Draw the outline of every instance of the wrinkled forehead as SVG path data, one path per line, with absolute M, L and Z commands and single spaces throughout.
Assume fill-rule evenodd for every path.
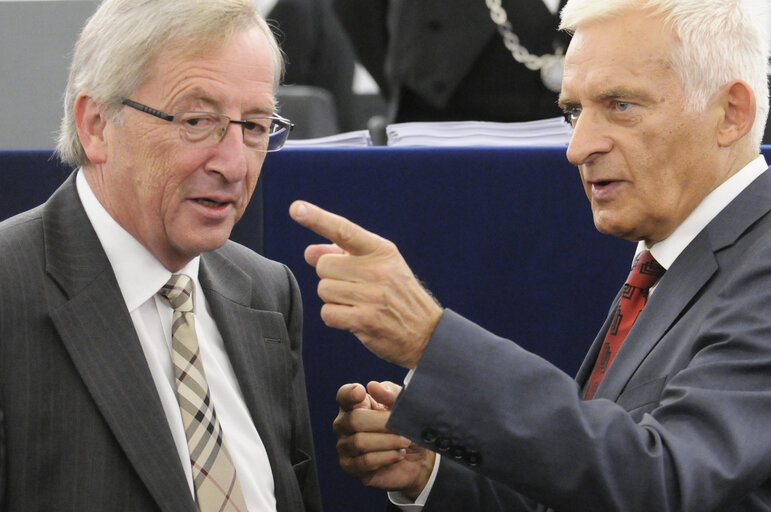
M 599 66 L 624 68 L 647 67 L 671 68 L 674 53 L 680 42 L 674 32 L 661 16 L 654 16 L 638 11 L 633 11 L 617 16 L 585 24 L 576 29 L 566 53 L 565 65 L 567 73 L 574 73 L 583 69 Z
M 175 37 L 168 40 L 154 52 L 143 68 L 142 75 L 137 82 L 137 88 L 141 87 L 147 82 L 160 77 L 168 77 L 173 79 L 171 68 L 183 65 L 194 68 L 197 63 L 230 58 L 227 52 L 235 43 L 241 46 L 250 45 L 249 60 L 242 62 L 246 65 L 258 66 L 265 73 L 269 73 L 274 90 L 278 83 L 278 78 L 276 74 L 276 58 L 266 36 L 258 24 L 242 26 L 228 33 L 216 32 L 198 34 L 196 38 L 182 37 Z

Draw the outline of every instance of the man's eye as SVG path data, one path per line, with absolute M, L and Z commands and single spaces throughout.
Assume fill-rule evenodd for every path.
M 196 117 L 189 117 L 184 120 L 184 125 L 190 128 L 201 129 L 205 129 L 209 128 L 217 123 L 212 117 L 202 116 Z
M 573 107 L 568 107 L 564 109 L 564 114 L 567 122 L 571 124 L 575 124 L 582 111 L 581 107 L 577 106 L 571 106 Z
M 258 122 L 252 121 L 248 121 L 243 124 L 244 131 L 256 133 L 261 133 L 265 131 L 265 127 Z
M 619 101 L 615 103 L 615 105 L 616 109 L 621 112 L 624 112 L 631 108 L 631 104 L 627 102 L 623 102 Z

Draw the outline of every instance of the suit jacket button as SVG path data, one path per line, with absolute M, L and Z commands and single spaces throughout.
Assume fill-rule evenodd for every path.
M 434 429 L 430 428 L 425 428 L 422 433 L 422 440 L 427 443 L 431 443 L 431 444 L 435 443 L 438 437 L 438 433 Z
M 479 466 L 477 465 L 481 464 L 482 458 L 478 452 L 471 450 L 466 451 L 464 459 L 467 464 L 472 467 Z
M 466 455 L 466 451 L 464 447 L 459 445 L 456 445 L 451 448 L 450 453 L 454 459 L 464 459 L 465 455 Z
M 445 437 L 439 437 L 436 441 L 436 445 L 439 451 L 445 452 L 449 450 L 452 446 L 452 443 L 450 439 Z

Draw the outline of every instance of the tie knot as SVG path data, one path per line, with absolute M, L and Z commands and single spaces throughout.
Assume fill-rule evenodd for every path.
M 652 286 L 664 274 L 665 270 L 653 257 L 649 250 L 641 252 L 636 259 L 627 281 L 629 285 L 646 290 Z
M 193 282 L 191 278 L 184 274 L 174 274 L 164 286 L 159 290 L 159 294 L 175 311 L 188 312 L 193 311 L 193 303 L 192 299 L 193 287 Z

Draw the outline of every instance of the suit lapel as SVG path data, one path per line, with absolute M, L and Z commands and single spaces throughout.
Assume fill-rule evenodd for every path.
M 43 215 L 47 272 L 59 286 L 47 291 L 46 298 L 50 306 L 52 320 L 80 375 L 114 435 L 144 483 L 164 511 L 192 512 L 195 508 L 167 422 L 139 341 L 110 265 L 77 196 L 73 174 L 46 204 Z
M 620 298 L 621 291 L 620 289 L 615 298 L 603 324 L 599 332 L 595 338 L 583 360 L 576 375 L 576 380 L 582 388 L 586 383 L 593 368 L 603 342 L 606 333 L 610 326 L 616 306 Z
M 199 278 L 214 319 L 222 336 L 224 344 L 252 420 L 266 449 L 274 475 L 276 498 L 280 503 L 284 480 L 278 473 L 282 460 L 275 427 L 278 423 L 278 412 L 273 409 L 273 401 L 266 398 L 287 395 L 282 406 L 289 407 L 289 390 L 285 380 L 272 378 L 272 373 L 282 369 L 268 365 L 270 359 L 267 353 L 265 340 L 275 337 L 273 333 L 267 332 L 266 313 L 251 307 L 253 285 L 252 277 L 215 252 L 202 254 Z
M 616 400 L 623 391 L 626 384 L 645 358 L 684 313 L 697 295 L 719 269 L 717 254 L 722 250 L 734 244 L 748 229 L 771 209 L 771 173 L 767 171 L 752 183 L 705 227 L 678 257 L 659 282 L 657 287 L 620 349 L 594 396 Z M 590 372 L 610 322 L 610 314 L 579 371 L 577 381 L 583 385 Z
M 692 300 L 718 269 L 717 262 L 707 237 L 698 236 L 687 248 L 667 271 L 659 282 L 655 292 L 644 308 L 619 350 L 605 377 L 598 388 L 595 396 L 617 400 L 629 379 L 645 358 L 688 307 Z

